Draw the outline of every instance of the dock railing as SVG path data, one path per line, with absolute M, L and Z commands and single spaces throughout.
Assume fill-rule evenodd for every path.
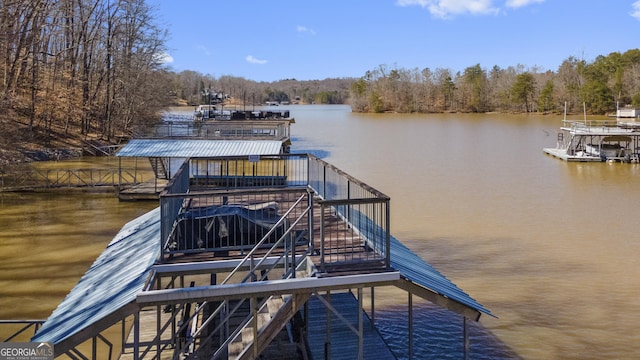
M 390 198 L 386 195 L 371 187 L 332 165 L 316 157 L 309 155 L 309 185 L 321 199 L 319 203 L 322 209 L 320 213 L 320 220 L 324 225 L 325 208 L 331 209 L 348 224 L 350 228 L 366 241 L 365 246 L 369 248 L 371 252 L 356 255 L 356 252 L 327 253 L 323 251 L 328 248 L 325 244 L 333 238 L 333 234 L 327 231 L 327 227 L 321 227 L 321 250 L 322 265 L 363 261 L 362 255 L 371 257 L 382 256 L 386 267 L 390 267 Z M 351 253 L 354 257 L 345 256 Z
M 312 201 L 320 205 L 320 213 L 313 211 L 308 221 L 311 227 L 317 224 L 320 229 L 320 249 L 315 249 L 320 253 L 323 265 L 359 262 L 382 259 L 386 267 L 390 267 L 390 201 L 389 197 L 328 163 L 312 155 L 304 154 L 283 154 L 274 156 L 194 159 L 187 160 L 160 196 L 162 216 L 162 245 L 166 253 L 180 252 L 238 250 L 250 245 L 242 240 L 222 240 L 210 231 L 215 227 L 220 228 L 229 224 L 209 223 L 206 230 L 197 230 L 203 246 L 198 246 L 194 230 L 204 224 L 188 225 L 186 218 L 199 219 L 212 214 L 189 212 L 189 208 L 195 206 L 212 211 L 227 211 L 221 218 L 262 216 L 273 209 L 270 205 L 283 199 L 264 197 L 267 193 L 283 193 L 297 189 L 309 189 L 317 199 Z M 340 243 L 344 240 L 344 231 L 325 221 L 326 215 L 333 215 L 346 224 L 350 238 L 360 237 L 361 242 Z M 227 193 L 233 189 L 252 189 L 255 199 L 240 201 L 240 192 Z M 344 248 L 337 250 L 341 246 L 364 247 L 365 251 Z M 208 191 L 207 196 L 194 195 L 197 191 Z M 181 243 L 180 239 L 191 240 L 191 244 Z M 179 231 L 191 232 L 177 237 Z M 231 209 L 231 204 L 243 206 Z M 252 243 L 256 243 L 261 239 L 255 239 Z M 312 247 L 314 239 L 309 240 Z
M 616 130 L 621 127 L 629 127 L 631 123 L 619 121 L 616 119 L 612 120 L 563 120 L 563 128 L 574 131 L 578 130 L 584 132 L 590 132 L 596 130 L 599 132 L 611 132 Z
M 15 191 L 39 189 L 97 187 L 113 187 L 124 184 L 138 184 L 144 181 L 141 174 L 131 169 L 118 169 L 90 168 L 88 169 L 48 169 L 44 170 L 36 169 L 31 169 L 19 170 L 4 174 L 0 174 L 0 192 L 5 191 Z
M 140 139 L 157 139 L 168 138 L 177 139 L 181 138 L 190 139 L 219 139 L 281 140 L 290 139 L 290 121 L 286 120 L 262 120 L 258 121 L 248 120 L 234 121 L 236 120 L 229 120 L 227 121 L 205 122 L 167 122 L 150 126 L 138 126 L 133 129 L 133 137 Z

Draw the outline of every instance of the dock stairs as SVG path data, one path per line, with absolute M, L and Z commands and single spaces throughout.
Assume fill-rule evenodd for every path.
M 269 358 L 269 348 L 273 348 L 274 354 L 278 354 L 279 360 L 287 360 L 283 355 L 287 353 L 296 354 L 297 350 L 297 346 L 293 339 L 291 332 L 291 327 L 289 322 L 293 317 L 304 305 L 309 298 L 309 294 L 296 294 L 283 296 L 277 295 L 269 297 L 257 310 L 257 320 L 251 315 L 245 324 L 228 345 L 228 359 L 241 360 L 255 359 L 260 354 Z M 257 335 L 258 343 L 257 350 L 255 347 L 254 336 Z M 287 326 L 286 333 L 282 331 Z M 257 332 L 254 326 L 257 323 Z M 278 337 L 280 341 L 274 341 Z
M 157 179 L 169 179 L 169 172 L 167 171 L 167 167 L 163 158 L 159 157 L 150 157 L 149 160 L 155 175 Z

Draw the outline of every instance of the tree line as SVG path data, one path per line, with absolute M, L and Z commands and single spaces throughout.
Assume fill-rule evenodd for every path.
M 329 78 L 322 80 L 306 80 L 286 79 L 273 82 L 258 82 L 240 77 L 225 75 L 217 78 L 210 75 L 188 70 L 177 73 L 172 73 L 172 87 L 171 91 L 178 103 L 193 105 L 207 104 L 209 93 L 220 93 L 235 99 L 235 103 L 241 103 L 249 105 L 263 105 L 267 102 L 292 103 L 296 102 L 308 104 L 312 103 L 329 104 L 343 104 L 348 100 L 350 85 L 356 79 L 350 78 Z
M 592 63 L 569 56 L 554 72 L 521 66 L 485 69 L 478 64 L 456 73 L 449 69 L 412 69 L 392 68 L 382 65 L 370 71 L 360 78 L 337 78 L 303 81 L 288 79 L 272 82 L 258 82 L 234 76 L 215 77 L 193 71 L 174 72 L 165 63 L 167 30 L 160 24 L 145 0 L 0 0 L 0 120 L 5 120 L 0 129 L 9 140 L 6 122 L 25 125 L 30 133 L 46 134 L 54 127 L 72 134 L 93 135 L 106 140 L 128 135 L 134 124 L 158 121 L 162 109 L 175 104 L 207 104 L 214 93 L 243 104 L 262 105 L 267 101 L 333 104 L 350 103 L 354 111 L 383 112 L 558 112 L 567 102 L 569 111 L 581 111 L 584 102 L 591 113 L 604 113 L 615 109 L 616 103 L 640 106 L 640 50 L 636 49 L 597 57 Z
M 570 57 L 563 61 L 556 71 L 540 71 L 537 67 L 527 68 L 521 65 L 504 69 L 497 66 L 487 70 L 477 64 L 455 73 L 447 68 L 401 69 L 380 65 L 355 81 L 350 88 L 350 101 L 353 111 L 364 112 L 399 112 L 403 113 L 420 112 L 428 113 L 433 112 L 561 112 L 567 103 L 567 112 L 581 112 L 584 104 L 590 114 L 604 114 L 615 110 L 616 106 L 631 105 L 640 107 L 640 50 L 633 49 L 622 53 L 617 52 L 599 56 L 592 62 Z

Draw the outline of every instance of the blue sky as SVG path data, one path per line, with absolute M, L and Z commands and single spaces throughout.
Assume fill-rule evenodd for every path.
M 167 63 L 174 71 L 191 70 L 217 77 L 228 75 L 259 81 L 274 81 L 282 79 L 313 80 L 334 77 L 359 77 L 381 65 L 393 68 L 447 68 L 456 72 L 477 64 L 486 69 L 521 65 L 555 71 L 562 62 L 570 56 L 589 61 L 600 55 L 640 48 L 640 0 L 581 1 L 563 0 L 319 0 L 312 1 L 215 0 L 148 0 L 161 24 L 169 30 Z

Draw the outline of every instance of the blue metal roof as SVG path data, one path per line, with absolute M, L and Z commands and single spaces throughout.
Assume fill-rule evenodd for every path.
M 117 152 L 115 156 L 124 157 L 171 157 L 178 158 L 201 157 L 238 156 L 261 155 L 276 155 L 281 153 L 282 141 L 266 140 L 187 140 L 165 139 L 133 139 Z
M 53 312 L 31 340 L 35 342 L 49 342 L 57 344 L 82 330 L 87 328 L 129 304 L 135 301 L 136 295 L 143 290 L 152 266 L 161 255 L 160 236 L 160 208 L 157 208 L 129 222 L 123 227 L 72 290 Z
M 407 247 L 400 241 L 392 236 L 390 236 L 390 264 L 393 269 L 400 272 L 402 278 L 442 296 L 448 298 L 479 312 L 492 316 L 491 312 L 459 288 L 450 280 L 443 275 Z M 366 238 L 379 238 L 384 232 L 384 230 L 363 213 L 358 211 L 352 211 L 350 214 L 351 221 Z
M 400 272 L 402 277 L 412 282 L 446 297 L 485 314 L 493 316 L 491 312 L 459 288 L 451 281 L 439 272 L 398 240 L 391 236 L 390 252 L 391 267 Z

